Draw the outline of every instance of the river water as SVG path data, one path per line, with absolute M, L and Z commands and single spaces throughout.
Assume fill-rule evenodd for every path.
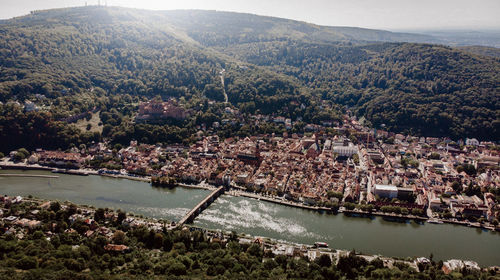
M 81 176 L 61 174 L 54 174 L 43 171 L 32 171 L 0 170 L 0 173 L 10 173 L 56 175 L 57 179 L 38 178 L 0 177 L 0 195 L 18 195 L 25 196 L 32 195 L 36 197 L 47 199 L 54 199 L 62 201 L 70 201 L 76 204 L 92 205 L 96 207 L 120 209 L 137 214 L 172 221 L 178 220 L 211 192 L 201 189 L 176 188 L 172 189 L 151 187 L 149 183 L 124 179 L 96 176 Z
M 500 265 L 500 234 L 467 227 L 445 224 L 438 225 L 432 224 L 419 225 L 413 222 L 403 223 L 389 222 L 379 218 L 359 218 L 326 214 L 271 203 L 248 198 L 223 195 L 195 219 L 194 225 L 210 229 L 233 230 L 255 236 L 262 236 L 296 243 L 311 244 L 317 241 L 327 242 L 332 248 L 354 250 L 369 254 L 378 254 L 391 257 L 428 256 L 433 253 L 435 259 L 468 259 L 476 261 L 483 266 Z M 58 179 L 0 177 L 0 194 L 34 196 L 47 199 L 68 200 L 78 204 L 84 204 L 119 209 L 156 218 L 178 220 L 210 192 L 205 190 L 184 188 L 166 189 L 152 188 L 149 183 L 95 176 L 85 177 L 60 174 Z M 33 171 L 23 171 L 27 174 L 52 174 L 47 172 Z M 0 173 L 22 173 L 22 171 L 7 170 Z

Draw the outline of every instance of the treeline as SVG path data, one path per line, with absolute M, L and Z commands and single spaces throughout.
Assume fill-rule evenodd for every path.
M 83 132 L 73 126 L 69 126 L 65 123 L 59 121 L 55 121 L 50 113 L 42 112 L 23 112 L 21 107 L 16 105 L 0 106 L 0 143 L 0 152 L 7 153 L 18 148 L 23 147 L 31 151 L 38 148 L 53 149 L 65 149 L 82 144 L 90 145 L 91 142 L 96 142 L 100 141 L 101 137 L 99 133 Z

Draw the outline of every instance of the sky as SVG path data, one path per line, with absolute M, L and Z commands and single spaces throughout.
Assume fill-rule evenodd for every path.
M 100 1 L 103 6 L 106 1 L 108 6 L 118 6 L 157 10 L 188 9 L 201 9 L 242 12 L 300 20 L 321 25 L 340 26 L 350 26 L 379 29 L 396 30 L 464 29 L 471 30 L 487 29 L 500 30 L 500 0 L 4 0 L 0 0 L 0 19 L 4 19 L 27 14 L 32 10 L 78 6 L 89 5 L 96 5 Z

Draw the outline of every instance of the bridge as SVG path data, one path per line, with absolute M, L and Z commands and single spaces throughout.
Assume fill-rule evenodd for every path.
M 213 191 L 205 198 L 186 214 L 177 224 L 178 228 L 179 227 L 187 223 L 190 223 L 205 209 L 217 198 L 222 194 L 224 193 L 224 187 L 220 187 Z

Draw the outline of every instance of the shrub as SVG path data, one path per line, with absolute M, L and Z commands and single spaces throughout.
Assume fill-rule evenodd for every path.
M 35 257 L 25 256 L 24 257 L 20 259 L 17 261 L 16 266 L 17 268 L 25 270 L 34 269 L 38 267 L 38 261 Z
M 174 262 L 168 267 L 167 271 L 170 275 L 171 274 L 178 276 L 182 275 L 186 275 L 186 269 L 185 265 L 179 262 Z

